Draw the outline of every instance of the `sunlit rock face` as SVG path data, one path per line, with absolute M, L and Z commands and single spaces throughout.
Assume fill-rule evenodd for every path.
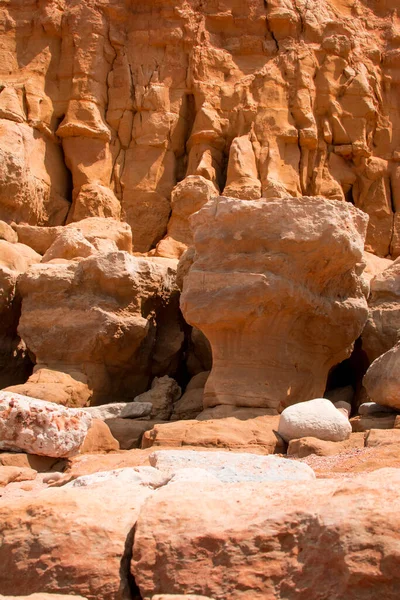
M 367 317 L 366 288 L 360 276 L 363 269 L 362 254 L 367 223 L 366 215 L 348 203 L 308 197 L 254 201 L 248 201 L 221 197 L 211 201 L 191 218 L 196 253 L 194 262 L 184 281 L 181 307 L 186 320 L 204 333 L 212 345 L 213 366 L 204 391 L 204 407 L 224 404 L 242 406 L 277 408 L 323 395 L 329 369 L 349 356 L 354 341 L 360 334 Z
M 187 244 L 187 216 L 207 201 L 209 193 L 251 199 L 312 195 L 352 202 L 370 216 L 365 248 L 381 256 L 400 254 L 400 110 L 398 100 L 400 80 L 399 22 L 397 1 L 299 0 L 245 0 L 174 0 L 94 0 L 90 3 L 53 0 L 41 3 L 10 0 L 0 8 L 0 20 L 8 25 L 0 32 L 0 219 L 38 225 L 58 225 L 91 216 L 109 216 L 127 221 L 133 229 L 135 251 L 148 251 L 166 236 L 171 254 L 171 240 Z M 184 191 L 196 187 L 192 203 Z

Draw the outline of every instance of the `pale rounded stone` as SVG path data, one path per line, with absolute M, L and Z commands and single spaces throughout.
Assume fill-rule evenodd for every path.
M 32 454 L 54 457 L 67 457 L 76 454 L 83 443 L 92 421 L 91 416 L 81 410 L 75 409 L 68 409 L 52 403 L 9 392 L 0 391 L 0 449 L 9 450 L 25 451 Z
M 322 440 L 331 441 L 342 441 L 349 438 L 352 431 L 350 423 L 346 417 L 328 400 L 323 398 L 319 398 L 287 407 L 281 414 L 278 428 L 278 432 L 286 442 L 303 437 L 314 437 Z

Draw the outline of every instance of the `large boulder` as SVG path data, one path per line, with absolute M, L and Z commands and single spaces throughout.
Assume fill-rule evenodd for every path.
M 34 367 L 33 372 L 25 382 L 6 387 L 7 391 L 13 392 L 27 396 L 36 397 L 49 402 L 54 402 L 58 404 L 74 408 L 78 408 L 86 406 L 92 395 L 87 383 L 87 377 L 79 367 L 64 365 L 61 367 L 56 364 L 53 368 L 48 368 L 40 364 Z
M 114 193 L 108 187 L 95 183 L 90 184 L 84 184 L 74 196 L 72 205 L 68 215 L 68 222 L 75 222 L 90 217 L 96 217 L 111 218 L 116 220 L 120 220 L 121 207 L 119 202 Z
M 4 450 L 25 451 L 31 454 L 42 455 L 52 457 L 66 457 L 76 454 L 83 443 L 89 429 L 92 419 L 88 414 L 80 410 L 64 408 L 51 403 L 3 391 L 0 394 L 0 449 Z
M 20 595 L 37 592 L 82 595 L 89 600 L 131 600 L 131 594 L 128 574 L 135 523 L 141 506 L 159 483 L 160 476 L 157 471 L 152 481 L 148 474 L 141 478 L 138 474 L 132 478 L 111 479 L 101 477 L 87 485 L 82 486 L 47 489 L 30 498 L 26 497 L 12 501 L 0 500 L 0 593 Z
M 363 385 L 370 400 L 386 407 L 390 407 L 396 410 L 400 410 L 400 341 L 395 346 L 385 353 L 374 360 L 368 369 L 363 379 Z M 365 414 L 365 410 L 361 414 Z
M 367 317 L 366 286 L 360 275 L 363 267 L 362 258 L 367 221 L 367 216 L 349 203 L 329 201 L 318 197 L 285 198 L 266 201 L 244 201 L 222 197 L 211 200 L 191 218 L 196 254 L 193 265 L 184 280 L 181 307 L 187 321 L 202 331 L 211 343 L 213 358 L 212 370 L 205 387 L 204 406 L 229 405 L 280 408 L 323 394 L 329 370 L 350 355 L 355 340 L 360 334 Z
M 144 599 L 159 594 L 205 594 L 217 600 L 241 600 L 246 596 L 254 600 L 307 600 L 311 598 L 328 598 L 332 600 L 357 600 L 381 597 L 387 600 L 397 600 L 400 581 L 400 573 L 394 568 L 399 556 L 397 517 L 400 507 L 398 488 L 400 481 L 400 469 L 384 469 L 349 480 L 316 480 L 303 482 L 228 484 L 204 481 L 193 485 L 185 482 L 169 484 L 156 492 L 145 504 L 137 522 L 133 546 L 132 573 Z
M 27 346 L 36 358 L 35 373 L 22 388 L 13 387 L 11 391 L 26 393 L 28 385 L 30 395 L 72 406 L 84 406 L 90 401 L 97 404 L 113 399 L 130 400 L 147 389 L 154 373 L 164 375 L 176 367 L 183 340 L 183 334 L 178 316 L 179 291 L 175 283 L 175 262 L 167 259 L 134 257 L 123 251 L 99 253 L 77 261 L 67 261 L 62 264 L 46 263 L 34 266 L 18 279 L 18 290 L 22 298 L 22 312 L 18 329 Z M 169 344 L 164 341 L 168 334 L 174 341 Z
M 389 350 L 399 341 L 400 319 L 400 258 L 398 258 L 384 270 L 374 276 L 370 284 L 370 294 L 368 302 L 369 308 L 368 318 L 362 333 L 362 348 L 371 362 Z
M 0 240 L 2 240 L 6 241 L 10 243 L 17 243 L 18 241 L 18 236 L 11 226 L 9 225 L 5 222 L 1 220 L 0 221 Z
M 347 417 L 328 400 L 323 398 L 319 398 L 288 407 L 282 412 L 279 422 L 278 432 L 286 442 L 296 439 L 306 437 L 314 437 L 322 440 L 336 442 L 342 441 L 348 439 L 352 431 L 351 425 Z

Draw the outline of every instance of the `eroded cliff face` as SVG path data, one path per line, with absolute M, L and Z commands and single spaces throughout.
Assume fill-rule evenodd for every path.
M 3 295 L 9 327 L 1 339 L 2 362 L 9 369 L 3 385 L 20 385 L 46 400 L 56 384 L 63 391 L 59 401 L 78 396 L 80 406 L 95 396 L 129 398 L 149 388 L 153 376 L 175 376 L 185 386 L 191 376 L 212 369 L 210 340 L 215 361 L 207 390 L 215 389 L 216 355 L 231 356 L 231 342 L 215 341 L 205 322 L 212 317 L 218 330 L 226 312 L 233 324 L 234 307 L 228 305 L 226 278 L 257 274 L 268 281 L 271 264 L 282 251 L 286 258 L 278 261 L 281 276 L 289 263 L 288 281 L 301 281 L 302 291 L 322 280 L 318 294 L 339 308 L 322 337 L 313 331 L 312 350 L 305 343 L 311 323 L 326 319 L 316 304 L 300 318 L 298 302 L 293 304 L 294 325 L 276 331 L 278 342 L 268 376 L 262 359 L 261 385 L 276 378 L 276 355 L 285 372 L 307 372 L 296 387 L 289 375 L 283 377 L 282 390 L 303 390 L 290 395 L 289 404 L 323 392 L 330 369 L 347 358 L 367 319 L 361 253 L 364 240 L 370 278 L 384 270 L 400 253 L 400 88 L 400 23 L 395 0 L 179 0 L 89 0 L 55 0 L 28 2 L 13 0 L 0 3 L 0 220 L 15 228 L 2 234 L 8 254 L 16 241 L 25 253 L 34 250 L 33 267 L 17 265 L 6 256 L 1 259 L 2 278 L 10 284 Z M 163 281 L 141 305 L 137 315 L 155 334 L 132 341 L 122 324 L 132 316 L 119 295 L 124 284 L 106 261 L 119 250 L 138 257 L 120 255 L 132 282 L 139 278 L 136 264 L 140 257 L 145 271 L 177 269 L 167 261 L 183 257 L 176 276 L 184 290 L 182 306 L 190 327 L 179 312 L 179 288 Z M 356 294 L 346 288 L 348 274 L 341 261 L 346 254 L 344 244 L 326 243 L 346 226 L 346 216 L 352 204 L 369 218 L 360 232 L 360 245 L 350 266 L 359 285 Z M 318 243 L 303 257 L 301 235 L 287 253 L 279 238 L 283 224 L 297 237 L 296 206 L 312 230 L 326 201 L 329 207 Z M 240 223 L 219 225 L 209 208 L 217 197 L 230 198 L 242 216 Z M 97 289 L 80 274 L 85 265 L 103 264 L 115 283 L 104 291 L 101 275 Z M 298 330 L 300 354 L 313 364 L 302 369 L 287 349 L 294 329 Z M 272 329 L 256 327 L 242 347 L 260 349 Z M 285 406 L 285 393 L 274 392 L 251 403 L 258 407 Z M 221 306 L 216 311 L 205 272 L 218 272 Z M 75 326 L 70 306 L 77 304 L 83 316 L 75 344 L 63 343 Z M 196 244 L 196 215 L 204 206 L 206 247 Z M 76 273 L 73 285 L 63 290 L 56 307 L 53 293 L 66 273 Z M 99 343 L 97 328 L 90 339 L 89 312 L 104 324 L 104 340 Z M 250 309 L 262 318 L 271 319 L 264 295 Z M 103 342 L 117 345 L 111 362 L 100 356 Z M 198 270 L 219 235 L 222 241 L 206 268 Z M 94 347 L 77 358 L 72 355 L 82 342 L 81 333 Z M 346 304 L 349 296 L 364 306 L 355 318 Z M 311 357 L 332 327 L 332 333 L 320 354 L 321 365 Z M 223 390 L 208 393 L 209 406 L 222 404 Z M 243 253 L 236 235 L 242 226 L 250 241 Z M 50 282 L 33 292 L 25 283 L 38 280 Z M 246 284 L 234 302 L 244 310 Z M 326 282 L 322 256 L 334 267 Z M 371 311 L 362 344 L 368 344 L 368 329 L 376 319 Z M 135 343 L 144 362 L 139 365 L 132 355 Z M 237 269 L 229 256 L 239 256 L 245 267 Z M 351 333 L 336 347 L 348 322 Z M 276 314 L 280 316 L 283 299 L 278 293 Z M 171 303 L 163 295 L 164 283 L 171 292 Z M 227 405 L 242 406 L 242 400 L 231 398 Z M 39 326 L 34 315 L 39 311 L 45 316 Z M 392 336 L 385 349 L 397 342 L 397 332 Z M 120 246 L 120 237 L 129 236 L 129 244 Z M 192 298 L 190 309 L 185 310 L 185 298 Z M 116 329 L 107 329 L 115 316 Z
M 166 235 L 180 243 L 190 243 L 186 217 L 218 192 L 226 196 L 252 199 L 308 195 L 350 201 L 370 216 L 366 248 L 380 256 L 400 254 L 400 222 L 396 214 L 400 206 L 400 118 L 398 101 L 400 80 L 400 25 L 395 0 L 377 2 L 354 0 L 150 0 L 145 2 L 122 0 L 57 0 L 30 2 L 14 0 L 1 3 L 0 94 L 0 219 L 42 225 L 57 225 L 91 216 L 110 216 L 127 221 L 132 226 L 135 251 L 150 251 Z M 184 247 L 168 239 L 156 252 L 175 255 L 181 253 Z

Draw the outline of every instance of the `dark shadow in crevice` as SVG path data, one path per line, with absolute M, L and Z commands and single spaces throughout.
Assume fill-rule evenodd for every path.
M 348 386 L 352 386 L 355 391 L 355 394 L 352 408 L 352 412 L 357 409 L 358 401 L 362 387 L 362 380 L 370 364 L 366 354 L 362 347 L 362 341 L 360 336 L 355 342 L 353 351 L 350 357 L 332 368 L 328 376 L 325 393 L 335 389 Z
M 132 600 L 143 600 L 131 570 L 131 565 L 133 546 L 136 524 L 135 524 L 130 531 L 126 539 L 124 553 L 120 565 L 120 590 L 119 590 L 121 597 L 126 597 L 127 593 L 129 593 Z

